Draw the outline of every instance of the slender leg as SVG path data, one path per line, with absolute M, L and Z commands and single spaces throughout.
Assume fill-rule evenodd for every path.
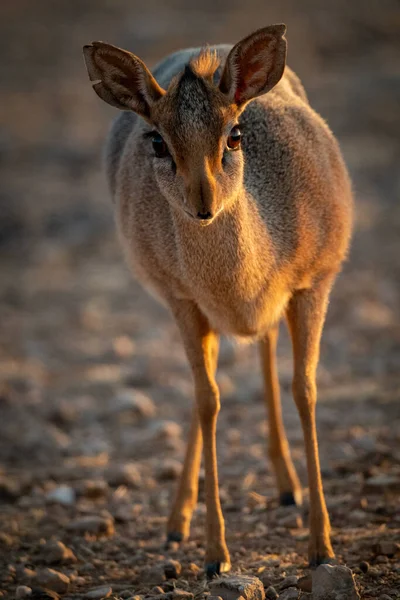
M 192 419 L 182 474 L 181 475 L 174 503 L 167 524 L 167 547 L 170 541 L 182 541 L 188 538 L 189 534 L 191 518 L 197 502 L 198 492 L 198 480 L 201 461 L 202 443 L 202 437 L 198 413 L 197 406 L 195 403 L 192 413 Z
M 268 331 L 265 337 L 260 343 L 260 349 L 262 368 L 265 384 L 265 402 L 269 419 L 269 456 L 274 469 L 281 505 L 302 505 L 302 492 L 300 483 L 292 461 L 282 418 L 279 385 L 276 362 L 276 349 L 279 331 L 278 326 Z
M 310 535 L 309 554 L 310 566 L 315 566 L 325 562 L 329 562 L 334 556 L 330 540 L 330 523 L 324 496 L 321 478 L 315 417 L 316 399 L 316 371 L 319 358 L 320 339 L 325 318 L 332 277 L 319 283 L 313 289 L 303 290 L 295 293 L 289 304 L 287 311 L 287 318 L 292 340 L 294 356 L 294 368 L 293 391 L 295 402 L 299 412 L 303 430 L 307 462 L 310 497 Z
M 167 544 L 172 541 L 182 541 L 188 538 L 189 534 L 191 518 L 197 502 L 198 494 L 198 482 L 202 448 L 202 436 L 198 413 L 197 405 L 193 404 L 192 419 L 182 474 L 178 486 L 177 492 L 167 525 Z M 214 372 L 216 371 L 218 356 L 218 341 L 217 337 L 211 349 L 214 363 Z
M 217 416 L 220 408 L 219 393 L 215 378 L 215 370 L 218 340 L 216 333 L 212 330 L 207 320 L 194 303 L 187 301 L 179 301 L 175 300 L 170 304 L 181 333 L 187 356 L 191 366 L 194 378 L 196 402 L 204 446 L 205 490 L 207 514 L 206 518 L 207 532 L 206 557 L 206 570 L 208 577 L 230 569 L 230 559 L 225 540 L 225 527 L 219 497 L 216 446 L 216 432 Z

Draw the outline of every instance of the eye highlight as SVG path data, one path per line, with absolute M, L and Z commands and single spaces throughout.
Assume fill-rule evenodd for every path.
M 157 158 L 163 158 L 169 155 L 169 151 L 166 143 L 162 137 L 159 133 L 154 133 L 151 138 L 152 142 L 152 146 L 154 151 Z
M 239 126 L 234 126 L 231 131 L 227 139 L 227 148 L 230 150 L 237 150 L 240 148 L 241 142 L 241 132 Z

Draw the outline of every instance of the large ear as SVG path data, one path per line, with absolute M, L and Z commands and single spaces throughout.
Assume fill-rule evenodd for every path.
M 286 55 L 286 40 L 283 36 L 286 30 L 285 24 L 277 24 L 258 30 L 235 45 L 229 53 L 220 82 L 220 89 L 231 101 L 241 107 L 248 101 L 267 92 L 278 83 L 282 76 L 285 67 Z
M 151 106 L 164 95 L 165 91 L 160 87 L 143 62 L 133 54 L 112 45 L 101 42 L 93 42 L 92 44 L 84 46 L 83 51 L 88 73 L 94 89 L 101 99 L 113 106 L 123 110 L 131 110 L 150 120 Z

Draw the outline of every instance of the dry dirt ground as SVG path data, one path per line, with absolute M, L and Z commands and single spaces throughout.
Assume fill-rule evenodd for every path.
M 96 595 L 118 598 L 159 594 L 177 587 L 202 598 L 207 591 L 202 570 L 205 508 L 202 488 L 189 543 L 169 553 L 183 565 L 179 579 L 165 581 L 159 565 L 167 558 L 163 548 L 165 522 L 180 467 L 193 394 L 190 374 L 171 316 L 132 281 L 119 253 L 100 159 L 101 145 L 114 112 L 99 101 L 90 88 L 81 57 L 81 45 L 98 38 L 130 48 L 152 64 L 168 51 L 205 42 L 234 41 L 264 23 L 285 21 L 288 25 L 289 61 L 304 81 L 313 105 L 324 115 L 339 138 L 353 178 L 357 205 L 355 235 L 351 254 L 334 290 L 323 340 L 319 380 L 318 422 L 323 476 L 333 529 L 333 544 L 340 562 L 353 568 L 362 598 L 400 598 L 400 555 L 380 542 L 400 542 L 400 323 L 399 45 L 400 12 L 396 0 L 323 2 L 207 0 L 201 2 L 97 0 L 4 0 L 0 7 L 0 125 L 1 192 L 0 197 L 0 597 L 13 598 L 17 586 L 54 587 L 68 598 L 76 598 L 101 585 L 112 588 Z M 227 525 L 227 538 L 235 570 L 255 574 L 277 587 L 285 576 L 306 574 L 307 530 L 289 510 L 278 508 L 272 473 L 266 458 L 267 422 L 263 406 L 257 351 L 255 346 L 234 346 L 224 340 L 218 374 L 223 398 L 218 435 L 221 494 Z M 306 486 L 305 459 L 298 418 L 290 395 L 291 357 L 287 333 L 282 329 L 279 358 L 284 414 L 295 463 Z M 56 548 L 45 550 L 50 540 L 66 543 L 77 561 Z M 58 583 L 44 583 L 46 565 L 70 578 L 55 576 Z

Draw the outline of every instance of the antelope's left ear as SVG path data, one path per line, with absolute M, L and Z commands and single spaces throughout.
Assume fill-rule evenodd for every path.
M 285 24 L 277 24 L 258 30 L 235 45 L 229 53 L 220 82 L 220 90 L 234 103 L 241 107 L 249 101 L 268 92 L 278 83 L 282 76 L 285 66 L 287 45 L 284 36 L 286 29 Z
M 146 66 L 138 57 L 127 51 L 103 42 L 94 42 L 83 48 L 84 56 L 88 73 L 94 89 L 100 98 L 109 104 L 122 110 L 131 110 L 148 120 L 151 120 L 151 110 L 153 105 L 166 93 L 158 84 Z

